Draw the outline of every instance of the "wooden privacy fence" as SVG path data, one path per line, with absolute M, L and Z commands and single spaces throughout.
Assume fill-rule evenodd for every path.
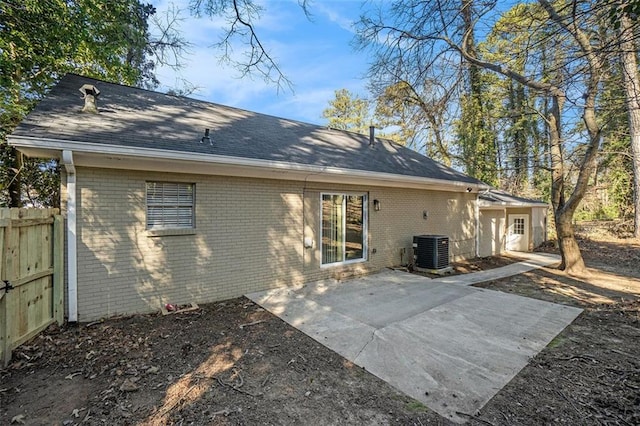
M 62 325 L 64 311 L 63 290 L 64 258 L 63 221 L 57 209 L 5 209 L 0 209 L 0 361 L 5 367 L 10 362 L 13 349 L 30 339 L 55 321 Z

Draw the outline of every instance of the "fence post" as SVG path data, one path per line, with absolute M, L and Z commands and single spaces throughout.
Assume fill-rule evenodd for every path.
M 53 316 L 59 325 L 62 325 L 64 320 L 64 259 L 65 255 L 64 250 L 64 229 L 62 216 L 58 214 L 54 216 L 53 231 L 53 266 L 54 270 L 53 277 Z
M 6 312 L 5 295 L 3 291 L 0 294 L 0 363 L 5 367 L 5 354 L 7 350 L 6 325 Z M 0 226 L 0 281 L 4 276 L 4 266 L 2 261 L 4 258 L 4 239 L 5 225 L 3 222 Z M 0 218 L 4 218 L 4 213 L 5 209 L 0 209 Z
M 7 354 L 9 351 L 9 347 L 7 334 L 7 330 L 6 299 L 6 293 L 1 289 L 2 293 L 0 293 L 0 362 L 3 367 L 7 366 L 10 359 L 10 354 L 7 360 Z M 0 229 L 0 283 L 4 276 L 4 252 L 5 230 L 4 223 Z M 0 212 L 0 217 L 2 217 L 2 212 Z
M 6 367 L 9 362 L 11 357 L 10 350 L 8 343 L 7 333 L 6 314 L 6 302 L 3 294 L 0 299 L 0 359 L 0 363 L 2 367 Z
M 10 295 L 5 291 L 0 300 L 0 354 L 2 357 L 0 361 L 5 368 L 9 363 L 12 355 L 11 350 L 11 345 L 9 332 L 8 301 Z M 10 237 L 11 223 L 9 209 L 1 209 L 0 216 L 2 223 L 2 233 L 0 241 L 1 248 L 0 251 L 0 282 L 7 279 L 7 266 L 6 262 L 8 241 Z

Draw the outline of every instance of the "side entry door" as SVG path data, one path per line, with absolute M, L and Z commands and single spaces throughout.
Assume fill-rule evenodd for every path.
M 529 216 L 525 214 L 510 214 L 508 217 L 508 225 L 507 234 L 506 249 L 512 251 L 528 251 L 529 247 Z

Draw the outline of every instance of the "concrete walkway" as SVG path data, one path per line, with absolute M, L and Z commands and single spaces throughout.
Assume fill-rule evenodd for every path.
M 475 283 L 514 275 L 559 261 L 556 256 L 528 253 L 517 253 L 527 257 L 523 262 L 482 272 L 433 279 L 398 271 L 386 271 L 365 277 L 342 282 L 331 280 L 312 283 L 301 287 L 276 289 L 246 296 L 321 343 L 416 399 L 450 420 L 461 423 L 466 420 L 464 414 L 473 415 L 521 370 L 535 355 L 580 314 L 580 309 L 470 286 Z
M 472 285 L 477 283 L 490 281 L 520 274 L 542 267 L 551 265 L 560 262 L 560 257 L 554 254 L 542 253 L 518 252 L 506 252 L 511 257 L 523 259 L 522 261 L 502 267 L 462 275 L 446 276 L 432 280 L 438 282 L 462 285 Z

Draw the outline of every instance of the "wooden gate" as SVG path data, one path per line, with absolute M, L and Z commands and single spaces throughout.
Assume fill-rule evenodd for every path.
M 13 349 L 30 339 L 55 321 L 62 325 L 64 312 L 63 290 L 64 258 L 63 221 L 57 209 L 6 209 L 0 209 L 0 361 L 5 367 L 10 362 Z

